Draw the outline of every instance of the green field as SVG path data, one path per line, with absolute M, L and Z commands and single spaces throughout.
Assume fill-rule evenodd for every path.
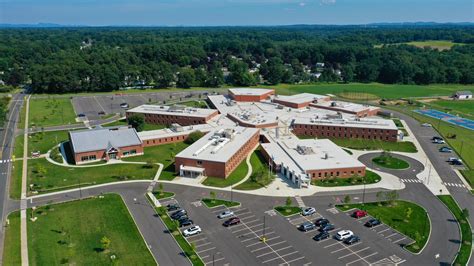
M 460 43 L 455 43 L 451 41 L 443 40 L 429 40 L 427 41 L 417 41 L 407 42 L 406 44 L 415 46 L 420 48 L 429 47 L 434 49 L 443 50 L 447 50 L 451 49 L 454 45 L 465 45 Z
M 253 190 L 265 187 L 269 185 L 275 178 L 273 173 L 268 176 L 269 170 L 268 164 L 261 151 L 258 147 L 252 154 L 250 160 L 252 167 L 252 175 L 246 181 L 239 185 L 233 189 L 240 190 Z
M 392 169 L 406 169 L 410 166 L 409 163 L 404 160 L 395 157 L 389 156 L 379 156 L 372 159 L 372 162 L 379 166 Z
M 376 96 L 380 98 L 391 99 L 396 99 L 410 97 L 441 96 L 451 96 L 455 91 L 462 90 L 467 90 L 472 87 L 463 85 L 451 84 L 418 85 L 383 84 L 377 83 L 350 83 L 346 84 L 332 83 L 316 83 L 318 84 L 298 85 L 281 84 L 276 86 L 260 86 L 258 87 L 272 88 L 276 89 L 276 92 L 280 94 L 295 94 L 304 92 L 320 94 L 332 94 L 337 95 L 351 93 L 352 98 L 358 93 L 362 93 L 360 99 L 364 100 L 367 98 L 365 94 L 369 95 L 372 97 Z
M 473 119 L 474 117 L 474 100 L 455 100 L 457 101 L 451 100 L 436 100 L 438 101 L 431 102 L 425 105 L 432 107 L 441 111 L 447 112 L 471 119 Z
M 301 212 L 301 208 L 296 206 L 276 206 L 274 209 L 283 216 L 285 217 L 290 216 L 297 214 Z
M 455 217 L 459 224 L 461 229 L 461 247 L 459 252 L 454 262 L 454 265 L 467 265 L 472 251 L 472 229 L 470 225 L 463 216 L 462 211 L 457 204 L 455 200 L 451 196 L 447 195 L 438 196 L 443 203 L 447 206 Z
M 191 100 L 193 101 L 188 101 L 176 103 L 179 105 L 184 105 L 189 107 L 200 108 L 208 108 L 204 100 Z
M 176 175 L 175 172 L 174 161 L 174 157 L 181 151 L 190 146 L 184 142 L 176 142 L 178 143 L 173 143 L 155 146 L 147 147 L 144 148 L 144 155 L 140 156 L 136 156 L 127 158 L 123 158 L 122 160 L 127 161 L 141 162 L 162 163 L 163 165 L 163 169 L 159 179 L 164 180 L 170 180 L 174 179 Z
M 15 199 L 20 199 L 21 195 L 21 189 L 22 167 L 23 161 L 21 160 L 17 160 L 13 163 L 12 174 L 10 178 L 10 183 L 9 192 L 10 198 Z
M 64 167 L 49 163 L 45 158 L 28 160 L 28 185 L 33 184 L 33 189 L 41 193 L 51 192 L 51 191 L 89 185 L 105 183 L 117 181 L 134 180 L 140 180 L 151 179 L 155 176 L 158 166 L 153 164 L 149 169 L 145 165 L 137 164 L 118 164 L 79 168 L 77 167 Z
M 40 151 L 41 155 L 45 153 L 56 145 L 60 143 L 68 140 L 68 131 L 53 131 L 49 132 L 40 132 L 34 133 L 29 135 L 28 148 L 30 154 L 34 151 Z
M 382 179 L 381 178 L 378 174 L 366 169 L 366 175 L 363 177 L 356 177 L 358 176 L 347 178 L 331 178 L 312 180 L 311 183 L 313 185 L 325 187 L 347 186 L 358 185 L 369 184 L 373 184 L 378 182 Z
M 9 224 L 5 228 L 5 236 L 4 243 L 3 260 L 2 258 L 3 265 L 21 265 L 21 253 L 20 230 L 20 211 L 13 212 L 8 217 Z
M 227 178 L 212 177 L 208 177 L 201 183 L 206 186 L 217 187 L 227 187 L 235 184 L 242 180 L 246 175 L 248 171 L 248 167 L 246 163 L 246 159 L 244 159 Z
M 393 151 L 406 152 L 413 153 L 418 151 L 412 142 L 405 141 L 401 142 L 392 142 L 376 140 L 358 139 L 345 139 L 331 138 L 331 142 L 332 141 L 339 146 L 359 150 L 378 150 Z
M 360 204 L 347 204 L 337 207 L 343 210 L 348 210 L 354 208 L 365 210 L 372 216 L 378 219 L 389 226 L 399 231 L 414 240 L 416 242 L 406 248 L 413 252 L 419 252 L 425 245 L 428 239 L 430 230 L 430 223 L 426 211 L 420 206 L 412 202 L 397 200 L 392 206 L 387 202 L 377 203 L 379 202 Z M 407 215 L 407 210 L 410 208 L 413 211 L 408 219 Z
M 29 115 L 29 126 L 43 127 L 59 125 L 72 124 L 76 123 L 75 120 L 76 116 L 70 99 L 68 98 L 30 98 Z
M 156 264 L 125 205 L 120 196 L 113 194 L 109 194 L 101 198 L 94 198 L 43 207 L 35 210 L 34 215 L 39 218 L 34 222 L 28 221 L 28 237 L 29 259 L 30 265 L 58 265 L 62 264 L 77 265 L 150 265 Z M 110 246 L 104 251 L 100 241 L 104 236 L 110 239 Z M 116 259 L 112 260 L 110 255 L 115 255 Z M 27 215 L 30 216 L 32 212 L 30 208 Z

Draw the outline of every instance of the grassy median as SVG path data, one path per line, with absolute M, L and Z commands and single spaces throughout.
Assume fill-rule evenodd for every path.
M 377 165 L 385 168 L 396 169 L 400 170 L 409 168 L 409 163 L 404 160 L 392 156 L 386 155 L 382 155 L 372 159 L 372 162 Z
M 42 207 L 34 211 L 33 216 L 38 217 L 35 222 L 28 220 L 28 237 L 29 259 L 30 265 L 57 265 L 61 264 L 76 265 L 152 265 L 156 264 L 121 197 L 115 194 L 108 194 L 101 198 L 93 198 Z M 31 208 L 28 212 L 28 218 L 33 214 Z M 109 244 L 104 244 L 104 238 L 109 239 Z
M 8 216 L 8 223 L 5 228 L 4 250 L 3 253 L 3 265 L 21 265 L 21 253 L 20 230 L 20 213 L 19 211 L 12 213 Z
M 377 140 L 357 139 L 345 139 L 331 138 L 331 142 L 332 141 L 339 146 L 357 150 L 380 150 L 393 151 L 413 153 L 418 152 L 415 146 L 412 142 L 404 141 L 393 142 Z

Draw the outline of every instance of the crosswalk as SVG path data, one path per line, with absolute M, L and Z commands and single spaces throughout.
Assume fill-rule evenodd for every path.
M 299 207 L 305 207 L 305 205 L 301 197 L 299 196 L 295 196 L 295 199 Z
M 422 180 L 416 179 L 399 179 L 404 183 L 422 183 Z
M 452 183 L 444 182 L 442 183 L 446 186 L 456 187 L 465 188 L 465 185 L 464 184 L 456 183 Z
M 0 160 L 0 163 L 6 163 L 13 162 L 13 159 L 8 159 L 4 160 Z

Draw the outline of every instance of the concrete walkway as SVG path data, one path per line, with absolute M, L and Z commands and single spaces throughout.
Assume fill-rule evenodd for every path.
M 31 96 L 28 96 L 26 100 L 26 105 L 24 133 L 24 146 L 23 153 L 22 170 L 21 193 L 21 198 L 20 209 L 21 207 L 20 215 L 21 221 L 20 225 L 21 255 L 21 263 L 25 266 L 29 265 L 28 251 L 27 236 L 27 178 L 27 166 L 28 144 L 28 132 L 29 110 L 29 101 Z
M 255 146 L 248 155 L 246 159 L 246 163 L 248 167 L 248 171 L 246 175 L 243 179 L 236 183 L 232 185 L 231 186 L 231 187 L 235 187 L 243 183 L 249 179 L 252 174 L 253 170 L 250 160 L 251 160 L 251 157 L 254 151 L 258 148 L 259 144 Z

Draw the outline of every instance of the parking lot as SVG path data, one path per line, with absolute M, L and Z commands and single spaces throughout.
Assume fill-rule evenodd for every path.
M 207 232 L 203 228 L 203 232 L 192 236 L 186 237 L 186 238 L 189 243 L 194 245 L 196 252 L 202 260 L 206 265 L 229 265 L 229 263 L 224 256 L 216 246 L 210 239 Z M 173 199 L 167 199 L 160 203 L 164 206 L 166 206 L 169 204 L 177 204 L 181 206 L 176 199 L 172 198 Z M 181 228 L 181 232 L 182 231 L 192 226 L 186 226 Z M 189 218 L 194 221 L 193 216 L 189 215 Z M 168 214 L 173 213 L 171 210 Z
M 96 120 L 100 118 L 99 112 L 106 115 L 119 113 L 123 115 L 126 109 L 131 108 L 144 104 L 168 104 L 173 102 L 182 101 L 193 98 L 195 99 L 200 97 L 205 98 L 205 94 L 211 91 L 191 91 L 185 92 L 164 92 L 152 93 L 128 94 L 118 93 L 114 95 L 76 96 L 78 97 L 73 97 L 72 102 L 76 114 L 83 114 L 90 120 Z M 120 104 L 127 103 L 129 107 L 127 108 L 122 108 Z

